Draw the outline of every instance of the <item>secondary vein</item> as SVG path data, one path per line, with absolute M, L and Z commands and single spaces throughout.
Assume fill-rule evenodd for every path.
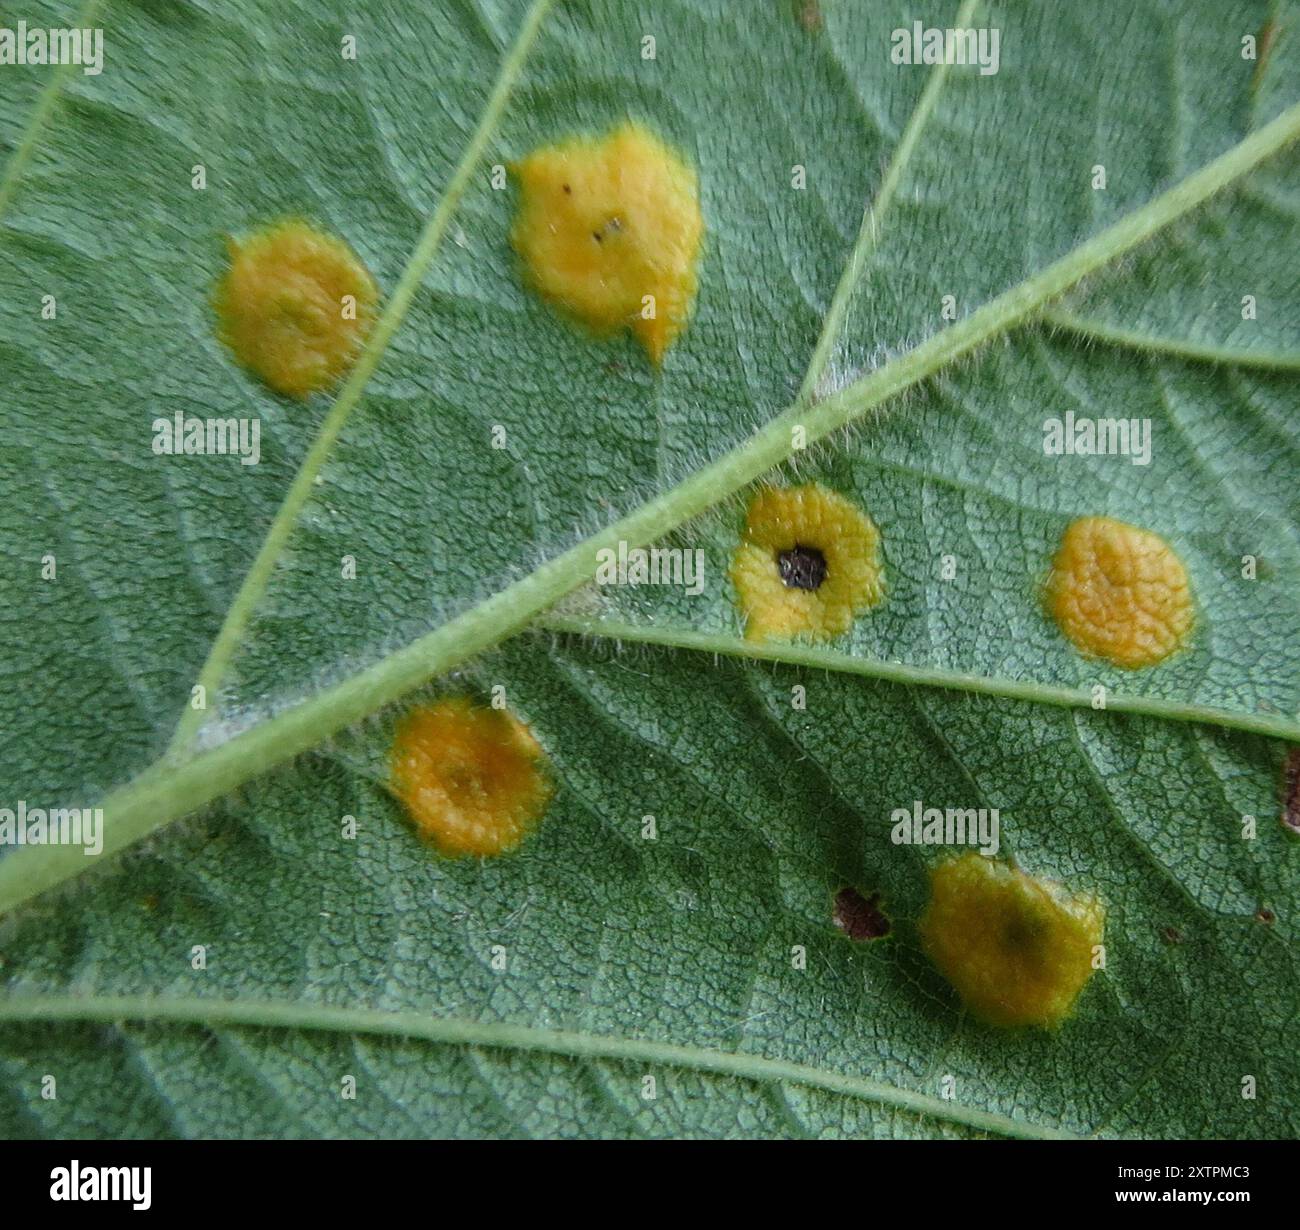
M 793 1083 L 885 1105 L 927 1118 L 941 1119 L 1004 1136 L 1023 1138 L 1071 1138 L 1069 1133 L 923 1094 L 876 1080 L 749 1053 L 724 1051 L 617 1036 L 431 1016 L 421 1012 L 393 1011 L 286 1002 L 139 996 L 72 996 L 23 994 L 0 997 L 0 1021 L 84 1021 L 88 1022 L 159 1021 L 186 1025 L 252 1027 L 411 1038 L 435 1043 L 555 1054 L 576 1059 L 622 1061 L 689 1069 L 763 1083 Z
M 907 123 L 901 138 L 890 160 L 876 195 L 864 212 L 858 235 L 838 284 L 799 392 L 798 400 L 807 401 L 814 397 L 841 331 L 848 306 L 863 269 L 877 248 L 882 223 L 890 207 L 907 164 L 924 128 L 935 108 L 950 67 L 946 61 L 940 61 L 930 72 L 920 98 Z M 981 0 L 966 0 L 953 23 L 957 29 L 969 27 Z
M 909 685 L 918 685 L 1012 699 L 1071 709 L 1093 709 L 1093 689 L 1047 685 L 1039 682 L 959 672 L 952 670 L 855 656 L 844 652 L 795 643 L 752 642 L 739 636 L 597 618 L 542 616 L 535 626 L 562 633 L 647 644 L 857 675 Z M 1230 728 L 1300 742 L 1300 722 L 1280 714 L 1251 713 L 1106 690 L 1105 711 Z
M 399 281 L 348 378 L 322 424 L 287 493 L 209 651 L 196 683 L 210 697 L 219 685 L 245 629 L 268 584 L 283 549 L 314 486 L 317 477 L 398 327 L 436 254 L 461 199 L 497 127 L 511 91 L 552 0 L 535 0 L 503 64 L 474 134 L 403 271 Z M 178 724 L 167 754 L 174 755 L 188 744 L 195 730 L 208 716 L 204 710 L 187 707 Z
M 70 60 L 57 66 L 41 93 L 15 150 L 6 165 L 3 177 L 0 181 L 0 218 L 4 215 L 16 191 L 19 180 L 57 103 L 64 83 L 74 65 Z M 76 27 L 82 29 L 93 27 L 104 0 L 89 0 L 76 19 Z
M 1195 361 L 1267 370 L 1286 371 L 1300 370 L 1300 352 L 1255 351 L 1201 344 L 1177 338 L 1164 338 L 1132 329 L 1126 329 L 1062 308 L 1052 308 L 1041 313 L 1040 318 L 1045 324 L 1071 332 L 1087 339 L 1136 350 Z

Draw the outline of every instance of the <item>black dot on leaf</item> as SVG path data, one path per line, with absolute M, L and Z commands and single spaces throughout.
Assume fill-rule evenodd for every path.
M 853 887 L 847 886 L 838 891 L 834 899 L 833 922 L 849 938 L 856 941 L 871 941 L 887 935 L 892 931 L 890 921 L 882 911 L 880 894 L 874 893 L 869 897 L 865 897 Z
M 814 591 L 818 589 L 827 577 L 827 564 L 822 552 L 814 547 L 797 544 L 791 549 L 778 554 L 778 566 L 781 578 L 786 587 Z

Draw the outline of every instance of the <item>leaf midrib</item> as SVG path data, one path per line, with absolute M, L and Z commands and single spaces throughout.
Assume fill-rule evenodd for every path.
M 423 1013 L 276 1001 L 223 999 L 214 997 L 90 996 L 11 994 L 0 998 L 0 1020 L 11 1022 L 160 1022 L 209 1028 L 227 1026 L 408 1038 L 437 1044 L 553 1054 L 579 1060 L 609 1060 L 692 1070 L 768 1084 L 793 1083 L 895 1108 L 925 1118 L 938 1119 L 1008 1137 L 1048 1139 L 1075 1138 L 1070 1133 L 916 1092 L 884 1082 L 745 1052 L 732 1052 L 611 1035 L 546 1029 L 533 1026 L 434 1016 Z

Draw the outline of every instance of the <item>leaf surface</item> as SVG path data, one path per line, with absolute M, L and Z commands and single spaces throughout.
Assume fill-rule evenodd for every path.
M 121 845 L 189 815 L 66 889 L 34 895 L 91 860 L 36 846 L 0 857 L 0 976 L 0 1129 L 10 1135 L 1295 1135 L 1295 848 L 1275 819 L 1285 742 L 1300 733 L 1295 280 L 1271 254 L 1295 236 L 1300 83 L 1277 5 L 1089 6 L 947 5 L 926 20 L 1000 30 L 999 72 L 890 64 L 891 33 L 915 19 L 899 5 L 761 3 L 679 0 L 640 11 L 610 2 L 316 5 L 288 20 L 267 6 L 109 4 L 103 76 L 6 67 L 0 205 L 4 606 L 4 800 L 89 805 L 109 791 L 109 839 Z M 630 338 L 587 338 L 524 290 L 508 242 L 513 194 L 492 189 L 489 168 L 575 130 L 598 131 L 632 114 L 684 149 L 698 167 L 707 240 L 695 317 L 657 374 Z M 938 851 L 891 844 L 890 813 L 914 804 L 1000 809 L 1003 855 L 1105 900 L 1107 961 L 1060 1032 L 998 1032 L 970 1020 L 920 950 L 915 928 Z M 232 363 L 213 336 L 209 297 L 231 235 L 287 212 L 305 214 L 350 240 L 390 298 L 386 324 L 350 384 L 302 405 L 278 400 Z M 397 701 L 500 685 L 549 753 L 561 788 L 541 828 L 517 855 L 483 863 L 438 860 L 412 836 L 384 782 Z M 821 480 L 868 508 L 882 531 L 888 600 L 825 649 L 775 647 L 753 663 L 725 576 L 750 481 L 784 460 L 786 478 Z M 1158 530 L 1187 561 L 1200 613 L 1193 641 L 1176 659 L 1136 675 L 1081 658 L 1043 615 L 1037 589 L 1067 521 L 1100 512 Z M 706 591 L 580 589 L 536 628 L 507 639 L 593 574 L 597 542 L 662 536 L 706 555 Z M 262 462 L 153 456 L 151 420 L 178 411 L 262 419 Z M 1152 461 L 1044 455 L 1043 421 L 1067 414 L 1151 419 Z M 846 884 L 881 896 L 893 931 L 857 945 L 833 927 L 832 898 Z M 1239 49 L 1272 18 L 1284 29 L 1262 68 Z M 211 682 L 212 709 L 177 728 L 196 678 Z M 806 420 L 826 441 L 794 454 L 788 427 Z

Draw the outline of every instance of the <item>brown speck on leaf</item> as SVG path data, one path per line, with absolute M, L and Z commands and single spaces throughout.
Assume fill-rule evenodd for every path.
M 1289 750 L 1283 769 L 1281 821 L 1285 829 L 1294 834 L 1300 835 L 1300 746 L 1294 746 Z
M 1166 926 L 1160 930 L 1161 937 L 1167 944 L 1174 945 L 1181 944 L 1184 938 L 1182 933 L 1178 928 L 1171 926 Z
M 889 934 L 892 925 L 881 909 L 881 895 L 875 892 L 869 897 L 865 897 L 853 887 L 849 886 L 839 890 L 835 897 L 833 916 L 834 924 L 849 938 L 856 941 L 868 941 L 877 939 Z
M 1257 37 L 1257 63 L 1251 79 L 1251 90 L 1252 94 L 1258 90 L 1272 51 L 1282 27 L 1271 17 L 1261 28 Z
M 1265 925 L 1271 925 L 1275 920 L 1275 913 L 1268 907 L 1262 906 L 1257 909 L 1254 916 L 1257 921 Z
M 824 21 L 818 0 L 793 0 L 795 16 L 800 26 L 808 33 L 815 33 L 823 29 Z

